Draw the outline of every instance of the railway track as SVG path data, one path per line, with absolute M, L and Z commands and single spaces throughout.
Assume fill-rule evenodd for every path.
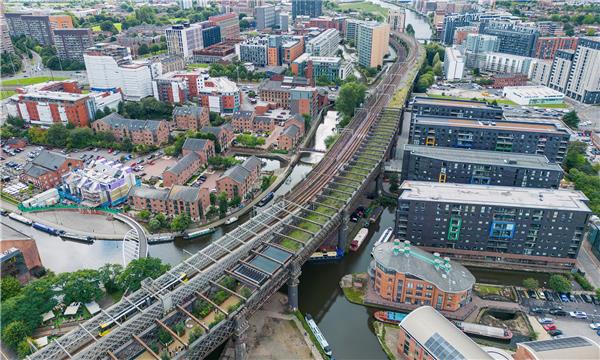
M 380 82 L 369 101 L 374 103 L 365 109 L 361 109 L 344 131 L 342 135 L 319 164 L 311 171 L 305 179 L 294 188 L 286 198 L 297 204 L 303 204 L 314 198 L 342 167 L 356 152 L 368 134 L 369 130 L 376 120 L 379 114 L 387 104 L 396 87 L 408 69 L 416 59 L 417 51 L 412 50 L 404 62 L 395 62 L 388 70 L 388 75 L 384 81 Z M 398 51 L 402 45 L 394 39 L 390 38 L 392 46 Z
M 233 246 L 226 252 L 220 251 L 221 255 L 215 254 L 198 258 L 203 260 L 210 259 L 201 266 L 190 266 L 188 259 L 171 270 L 176 273 L 185 272 L 192 279 L 196 274 L 208 271 L 220 260 L 243 246 L 240 242 L 245 244 L 250 238 L 263 236 L 269 231 L 270 227 L 278 222 L 281 216 L 286 216 L 292 211 L 299 210 L 325 188 L 332 179 L 353 156 L 367 137 L 371 128 L 376 122 L 380 113 L 388 103 L 397 87 L 401 82 L 409 67 L 413 66 L 417 53 L 415 46 L 410 52 L 404 62 L 396 62 L 389 68 L 385 77 L 380 81 L 372 95 L 366 102 L 365 107 L 358 112 L 344 131 L 342 135 L 322 160 L 301 183 L 300 183 L 284 198 L 290 202 L 268 211 L 274 213 L 254 222 L 252 218 L 248 223 L 254 229 L 247 232 L 243 229 L 237 242 L 224 243 L 226 247 Z M 101 323 L 111 319 L 116 314 L 126 307 L 115 304 L 101 315 L 89 320 L 83 325 L 60 339 L 64 346 L 56 340 L 30 358 L 39 359 L 64 358 L 65 353 L 68 357 L 79 357 L 84 352 L 94 351 L 87 348 L 93 343 L 102 340 L 93 334 Z M 136 303 L 141 299 L 149 297 L 156 298 L 156 294 L 141 289 L 131 295 L 134 300 L 129 299 L 121 305 L 128 306 L 126 302 Z M 153 281 L 153 285 L 162 290 L 169 278 L 166 274 Z M 394 48 L 399 49 L 402 45 L 391 37 L 390 42 Z M 214 248 L 220 250 L 224 249 L 223 244 Z M 259 212 L 257 218 L 264 217 Z

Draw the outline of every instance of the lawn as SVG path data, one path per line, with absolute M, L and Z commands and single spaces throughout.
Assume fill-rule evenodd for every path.
M 6 99 L 7 98 L 15 94 L 17 92 L 13 91 L 0 91 L 0 100 Z
M 486 98 L 484 97 L 480 99 L 479 98 L 475 99 L 469 98 L 459 97 L 444 95 L 435 94 L 431 94 L 427 94 L 428 97 L 445 99 L 466 100 L 474 100 L 491 102 L 495 100 L 498 104 L 513 105 L 517 105 L 516 103 L 510 100 L 504 99 L 500 99 Z
M 352 3 L 340 4 L 338 5 L 340 9 L 349 9 L 353 11 L 368 12 L 380 15 L 387 18 L 388 14 L 388 9 L 372 3 L 368 2 L 360 2 L 356 3 Z
M 100 32 L 101 30 L 100 26 L 98 25 L 91 27 L 91 30 L 94 32 Z M 120 23 L 114 23 L 115 28 L 120 32 L 122 31 L 122 24 Z
M 528 105 L 530 106 L 542 108 L 550 108 L 563 109 L 568 108 L 568 105 L 564 103 L 559 103 L 561 104 L 542 104 Z
M 210 66 L 209 64 L 199 63 L 194 63 L 186 65 L 186 70 L 191 71 L 197 68 L 209 68 Z
M 64 77 L 54 77 L 54 78 L 46 76 L 40 76 L 42 77 L 37 77 L 23 78 L 17 79 L 5 80 L 0 83 L 1 86 L 10 86 L 27 85 L 31 85 L 45 82 L 53 80 L 65 80 L 68 78 Z

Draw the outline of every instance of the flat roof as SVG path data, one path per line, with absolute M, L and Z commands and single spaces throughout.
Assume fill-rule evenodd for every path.
M 582 360 L 587 359 L 600 359 L 600 346 L 593 341 L 585 337 L 579 336 L 572 336 L 574 337 L 569 337 L 547 340 L 524 342 L 517 344 L 517 346 L 523 347 L 529 350 L 536 359 L 540 360 L 563 359 L 578 359 Z
M 561 124 L 557 123 L 520 122 L 512 121 L 498 121 L 496 122 L 488 120 L 470 119 L 461 119 L 444 117 L 424 116 L 419 115 L 415 119 L 415 124 L 425 124 L 441 126 L 459 127 L 485 129 L 495 129 L 507 131 L 534 132 L 540 132 L 562 134 L 570 134 Z
M 564 94 L 560 92 L 543 85 L 533 85 L 529 86 L 508 86 L 503 89 L 504 93 L 512 93 L 518 96 L 526 98 L 549 97 L 564 97 Z
M 411 275 L 419 279 L 430 283 L 445 292 L 456 293 L 471 290 L 475 283 L 475 277 L 463 266 L 456 262 L 451 263 L 446 259 L 447 263 L 443 263 L 444 259 L 437 257 L 430 253 L 413 246 L 408 242 L 400 243 L 397 245 L 393 242 L 387 242 L 379 245 L 373 249 L 372 253 L 373 257 L 373 261 L 387 269 L 401 273 Z M 403 252 L 402 248 L 408 250 Z M 435 262 L 439 260 L 441 264 Z
M 513 153 L 494 151 L 478 150 L 454 148 L 432 146 L 405 144 L 404 150 L 421 156 L 428 157 L 440 160 L 480 164 L 539 169 L 543 170 L 562 171 L 561 166 L 555 163 L 550 163 L 544 155 Z
M 409 200 L 448 203 L 461 203 L 511 207 L 551 209 L 573 211 L 592 212 L 586 202 L 588 198 L 580 191 L 565 189 L 547 189 L 465 184 L 415 181 L 404 181 L 401 186 L 400 200 Z
M 491 105 L 485 102 L 471 100 L 453 99 L 449 99 L 429 97 L 425 97 L 415 96 L 413 104 L 427 104 L 454 107 L 452 106 L 461 107 L 477 108 L 486 109 L 495 109 L 501 111 L 503 110 L 499 107 Z
M 399 325 L 432 355 L 434 359 L 443 360 L 459 360 L 472 359 L 485 360 L 493 358 L 476 343 L 459 329 L 438 312 L 430 306 L 421 306 L 408 314 Z

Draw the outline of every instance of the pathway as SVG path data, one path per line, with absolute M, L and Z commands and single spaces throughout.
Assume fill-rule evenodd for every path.
M 586 273 L 586 277 L 595 288 L 600 288 L 600 260 L 594 256 L 591 249 L 591 245 L 586 237 L 583 241 L 582 245 L 577 258 L 577 265 L 580 269 Z

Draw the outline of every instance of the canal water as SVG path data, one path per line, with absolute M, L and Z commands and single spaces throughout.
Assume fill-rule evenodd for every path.
M 411 24 L 415 32 L 415 38 L 418 40 L 427 40 L 431 39 L 432 35 L 432 30 L 427 18 L 423 15 L 411 9 L 406 9 L 405 13 L 406 15 L 405 21 L 405 25 Z M 385 8 L 392 10 L 401 10 L 405 8 L 382 0 L 367 0 L 367 1 Z
M 386 209 L 381 216 L 380 222 L 371 225 L 368 240 L 358 252 L 349 254 L 338 263 L 324 264 L 307 264 L 303 267 L 299 290 L 300 311 L 312 314 L 332 347 L 336 358 L 351 359 L 382 359 L 386 357 L 373 332 L 372 323 L 372 310 L 347 302 L 339 287 L 340 278 L 349 273 L 366 272 L 371 258 L 370 253 L 373 244 L 386 228 L 394 224 L 394 214 L 392 210 Z M 121 263 L 121 243 L 114 241 L 98 241 L 91 245 L 64 241 L 12 221 L 10 225 L 35 239 L 44 265 L 51 270 L 57 272 L 72 271 L 84 268 L 97 268 L 106 263 Z M 150 255 L 174 265 L 206 246 L 247 219 L 248 215 L 244 215 L 237 223 L 219 228 L 215 233 L 192 241 L 179 240 L 171 243 L 150 246 Z M 275 193 L 280 196 L 288 192 L 294 185 L 303 180 L 312 167 L 322 158 L 322 154 L 307 154 L 294 168 L 289 176 Z M 413 25 L 418 39 L 428 39 L 432 34 L 426 18 L 407 9 L 407 23 Z M 325 149 L 324 140 L 331 133 L 336 124 L 322 123 L 315 134 L 314 146 L 318 149 Z M 266 159 L 268 170 L 274 170 L 280 166 L 278 161 Z M 399 7 L 377 0 L 370 1 L 388 8 Z

